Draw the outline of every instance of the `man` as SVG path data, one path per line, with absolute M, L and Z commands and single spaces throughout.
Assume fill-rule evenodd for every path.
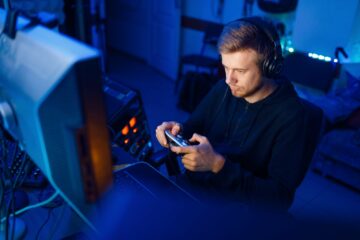
M 163 147 L 170 147 L 163 132 L 169 129 L 173 135 L 180 133 L 191 142 L 197 144 L 186 147 L 170 146 L 171 151 L 182 155 L 182 162 L 187 171 L 188 177 L 192 183 L 231 193 L 233 197 L 251 205 L 271 206 L 286 211 L 292 203 L 295 191 L 303 179 L 310 162 L 316 143 L 316 139 L 319 132 L 322 114 L 319 109 L 311 107 L 297 96 L 291 83 L 287 80 L 278 78 L 282 63 L 281 49 L 278 36 L 270 24 L 259 18 L 246 18 L 232 22 L 225 26 L 218 42 L 218 48 L 226 74 L 225 82 L 221 81 L 214 87 L 185 123 L 181 125 L 176 122 L 164 122 L 156 128 L 156 135 L 158 140 Z

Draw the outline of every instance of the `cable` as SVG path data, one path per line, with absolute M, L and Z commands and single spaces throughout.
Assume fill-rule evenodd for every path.
M 4 4 L 4 7 L 7 11 L 8 10 L 11 8 L 10 0 L 3 0 Z
M 10 217 L 16 216 L 25 212 L 32 209 L 40 207 L 49 203 L 55 199 L 59 194 L 59 191 L 56 191 L 53 195 L 46 200 L 42 202 L 32 205 L 26 207 L 15 212 L 14 214 L 10 215 Z M 6 219 L 6 217 L 5 217 L 1 219 L 1 223 L 5 221 Z
M 19 169 L 17 175 L 11 176 L 10 180 L 9 178 L 10 184 L 10 191 L 11 196 L 6 213 L 6 230 L 5 228 L 6 234 L 6 239 L 8 239 L 9 235 L 9 227 L 11 227 L 10 235 L 12 239 L 14 237 L 15 227 L 15 217 L 12 218 L 12 224 L 13 225 L 9 226 L 10 222 L 10 215 L 14 215 L 15 209 L 15 197 L 14 193 L 17 187 L 17 183 L 20 176 L 23 170 L 25 164 L 25 160 L 24 158 Z M 25 157 L 23 156 L 25 155 L 21 156 L 22 152 L 19 150 L 18 145 L 15 145 L 14 151 L 13 154 L 11 161 L 11 168 L 13 168 L 13 165 L 20 152 L 20 157 Z M 13 176 L 15 178 L 13 182 L 12 180 Z
M 109 130 L 111 134 L 111 139 L 115 139 L 116 135 L 116 133 L 114 129 L 109 125 L 107 125 L 107 127 Z
M 11 235 L 11 239 L 14 239 L 15 230 L 15 226 L 16 222 L 15 221 L 15 217 L 12 218 L 11 234 L 10 237 Z M 16 189 L 13 189 L 12 193 L 12 197 L 11 212 L 14 213 L 15 211 L 15 201 L 14 190 Z
M 23 177 L 20 181 L 19 186 L 22 186 L 25 181 L 26 180 L 28 176 L 31 172 L 33 165 L 32 161 L 30 161 L 29 157 L 25 152 L 24 155 L 25 153 L 25 158 L 26 164 L 23 171 L 24 173 Z
M 53 223 L 53 225 L 49 232 L 48 237 L 49 240 L 53 239 L 54 236 L 56 232 L 57 229 L 58 231 L 57 225 L 58 227 L 58 224 L 63 218 L 65 211 L 67 205 L 64 204 L 62 207 L 61 213 L 60 213 L 58 218 L 57 219 L 55 223 Z
M 51 213 L 53 209 L 54 208 L 49 208 L 48 211 L 47 217 L 43 223 L 38 230 L 36 234 L 35 240 L 36 238 L 36 240 L 39 239 L 40 235 L 40 234 L 42 230 L 49 221 L 50 219 Z
M 2 152 L 2 158 L 1 165 L 3 172 L 2 171 L 2 176 L 4 179 L 4 183 L 6 186 L 6 182 L 5 180 L 10 178 L 10 175 L 8 171 L 7 161 L 8 157 L 8 149 L 6 137 L 4 131 L 4 130 L 0 125 L 0 137 Z
M 0 209 L 1 213 L 3 209 L 3 203 L 4 205 L 4 214 L 6 214 L 5 233 L 5 239 L 8 239 L 9 222 L 8 217 L 9 212 L 10 214 L 10 209 L 13 198 L 10 198 L 8 209 L 6 203 L 4 200 L 4 198 L 6 190 L 6 179 L 8 179 L 9 173 L 8 175 L 7 163 L 8 151 L 6 139 L 2 126 L 0 126 L 0 137 L 2 154 L 1 169 L 2 167 L 1 181 L 0 186 L 1 184 L 1 193 L 0 204 L 1 202 Z
M 15 178 L 13 182 L 13 185 L 12 186 L 14 190 L 18 187 L 22 186 L 20 185 L 22 184 L 18 184 L 19 180 L 19 179 L 21 176 L 24 170 L 27 163 L 27 158 L 26 154 L 22 152 L 23 155 L 21 156 L 22 160 L 21 161 L 21 165 L 18 170 L 18 173 Z M 15 160 L 16 159 L 13 159 L 13 163 Z M 24 174 L 25 176 L 26 178 L 26 174 Z
M 216 0 L 217 2 L 216 4 L 215 0 L 212 0 L 211 3 L 211 11 L 213 15 L 214 16 L 220 20 L 223 18 L 224 4 L 224 0 Z
M 51 186 L 45 189 L 42 189 L 40 193 L 37 196 L 37 202 L 40 202 L 44 200 L 44 199 L 48 199 L 53 193 L 54 195 L 55 190 Z M 45 208 L 55 208 L 61 206 L 63 203 L 63 199 L 61 198 L 57 198 L 59 199 L 55 199 L 50 203 L 49 204 L 42 206 Z
M 5 227 L 5 239 L 8 240 L 9 238 L 9 232 L 10 216 L 12 211 L 13 213 L 14 209 L 14 191 L 15 190 L 11 189 L 11 197 L 8 204 L 6 211 L 6 215 L 5 220 L 6 220 Z M 13 223 L 14 225 L 15 218 L 13 218 Z M 11 231 L 13 229 L 12 227 Z
M 11 184 L 10 186 L 11 196 L 9 203 L 9 204 L 6 215 L 7 220 L 6 223 L 6 239 L 8 239 L 9 228 L 10 220 L 10 215 L 13 215 L 15 211 L 15 197 L 14 193 L 16 189 L 16 184 L 19 176 L 20 176 L 23 166 L 24 161 L 22 164 L 19 170 L 18 169 L 18 174 L 14 181 L 10 181 L 13 179 L 9 179 Z M 12 221 L 11 229 L 10 234 L 12 240 L 14 238 L 15 228 L 15 217 L 14 217 L 11 219 Z M 13 164 L 17 156 L 17 153 L 18 149 L 16 144 L 15 149 L 13 156 L 12 163 Z
M 0 169 L 2 170 L 0 176 L 0 212 L 2 212 L 2 206 L 4 201 L 5 191 L 5 184 L 4 169 Z M 1 164 L 4 160 L 5 162 L 4 154 L 3 154 L 5 150 L 3 149 L 5 149 L 4 145 L 4 141 L 2 129 L 0 125 L 0 139 L 1 143 L 2 159 Z M 1 168 L 3 168 L 2 165 Z
M 0 177 L 0 213 L 2 213 L 2 205 L 4 200 L 5 190 L 5 185 L 2 177 Z

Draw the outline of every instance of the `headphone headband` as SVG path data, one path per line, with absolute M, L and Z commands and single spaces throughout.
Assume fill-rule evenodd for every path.
M 243 22 L 248 23 L 255 26 L 260 31 L 269 39 L 273 46 L 273 53 L 266 59 L 264 61 L 262 68 L 264 75 L 270 78 L 275 78 L 281 73 L 283 59 L 282 54 L 280 39 L 274 26 L 268 21 L 262 18 L 258 17 L 249 17 L 245 18 L 241 18 L 231 22 Z

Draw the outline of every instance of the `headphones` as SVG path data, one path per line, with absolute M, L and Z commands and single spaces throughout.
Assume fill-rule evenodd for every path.
M 283 64 L 283 59 L 281 47 L 280 40 L 279 36 L 274 26 L 269 22 L 259 17 L 248 17 L 246 18 L 241 18 L 231 22 L 231 23 L 236 22 L 243 22 L 248 23 L 254 26 L 267 36 L 268 39 L 272 42 L 273 46 L 273 50 L 271 54 L 263 61 L 262 66 L 262 71 L 265 77 L 274 78 L 278 77 L 281 72 Z

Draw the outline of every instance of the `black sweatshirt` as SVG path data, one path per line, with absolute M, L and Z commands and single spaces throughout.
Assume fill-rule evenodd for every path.
M 264 204 L 287 210 L 292 203 L 295 191 L 303 179 L 310 163 L 316 144 L 316 140 L 320 131 L 322 112 L 315 107 L 309 107 L 307 103 L 298 97 L 291 83 L 284 79 L 279 81 L 279 87 L 268 97 L 255 103 L 248 103 L 244 99 L 233 97 L 224 81 L 219 81 L 201 103 L 183 126 L 183 135 L 189 139 L 193 133 L 198 133 L 207 137 L 215 150 L 225 157 L 225 166 L 216 174 L 209 172 L 188 172 L 188 176 L 192 182 L 228 192 L 251 205 Z

